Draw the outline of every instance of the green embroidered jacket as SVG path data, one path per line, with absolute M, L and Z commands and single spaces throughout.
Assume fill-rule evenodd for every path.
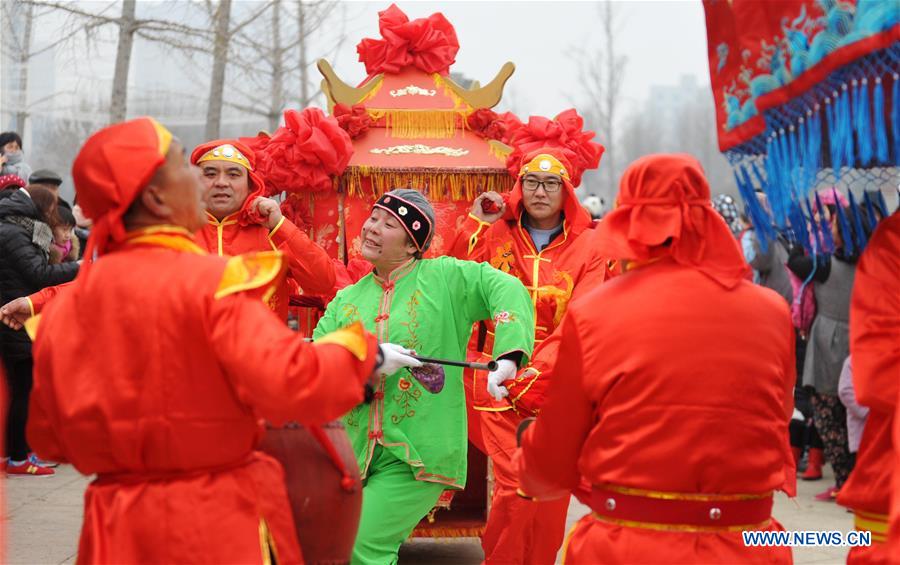
M 395 270 L 386 281 L 372 273 L 337 293 L 314 331 L 315 339 L 358 320 L 382 342 L 389 342 L 413 349 L 421 356 L 465 361 L 467 345 L 475 322 L 492 319 L 496 322 L 494 353 L 499 357 L 508 352 L 521 351 L 523 367 L 532 353 L 534 337 L 533 305 L 526 290 L 519 280 L 486 264 L 441 257 L 414 261 Z M 417 480 L 442 483 L 452 488 L 464 488 L 467 460 L 467 435 L 465 398 L 461 368 L 445 366 L 446 383 L 441 393 L 431 394 L 404 369 L 380 379 L 373 402 L 356 407 L 343 418 L 364 479 L 376 443 L 410 465 Z

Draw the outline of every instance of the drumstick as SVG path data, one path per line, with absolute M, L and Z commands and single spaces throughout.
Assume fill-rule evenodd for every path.
M 461 361 L 439 359 L 413 355 L 412 357 L 423 362 L 430 363 L 474 369 L 477 370 L 492 371 L 496 370 L 498 366 L 496 360 L 491 360 L 486 363 L 467 362 Z M 304 338 L 304 341 L 313 342 L 312 338 Z
M 496 360 L 491 360 L 486 363 L 481 363 L 460 361 L 439 359 L 413 355 L 411 356 L 420 361 L 437 364 L 475 369 L 476 370 L 495 371 L 498 366 Z

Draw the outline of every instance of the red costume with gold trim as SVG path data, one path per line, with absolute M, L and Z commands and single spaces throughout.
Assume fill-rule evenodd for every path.
M 838 502 L 854 511 L 856 528 L 871 531 L 873 544 L 868 547 L 851 548 L 847 563 L 887 563 L 900 561 L 900 550 L 894 551 L 892 560 L 887 545 L 888 517 L 892 495 L 895 505 L 899 502 L 891 483 L 898 467 L 892 437 L 897 406 L 898 384 L 900 380 L 900 215 L 894 213 L 879 225 L 857 267 L 851 302 L 850 331 L 854 389 L 859 404 L 870 408 L 854 469 L 840 491 Z M 898 525 L 897 512 L 893 512 L 895 532 Z
M 302 563 L 280 464 L 255 449 L 262 432 L 260 421 L 322 423 L 339 416 L 362 400 L 363 384 L 374 369 L 375 338 L 358 328 L 342 329 L 314 345 L 305 343 L 281 323 L 262 302 L 277 289 L 285 267 L 280 253 L 270 252 L 226 260 L 205 254 L 183 229 L 162 226 L 126 233 L 119 219 L 164 160 L 168 145 L 154 121 L 144 118 L 108 127 L 88 139 L 73 168 L 80 203 L 96 224 L 88 247 L 99 249 L 102 255 L 46 307 L 38 326 L 32 318 L 27 326 L 34 336 L 35 377 L 28 424 L 28 441 L 40 456 L 71 463 L 83 474 L 98 476 L 86 490 L 84 520 L 78 554 L 84 563 L 171 563 L 188 561 L 266 563 L 274 556 L 281 563 Z
M 504 216 L 491 225 L 470 214 L 452 249 L 455 257 L 489 263 L 496 268 L 517 277 L 527 287 L 536 308 L 535 355 L 530 366 L 516 381 L 507 382 L 511 402 L 527 414 L 541 405 L 546 385 L 540 374 L 555 360 L 559 343 L 543 343 L 560 323 L 572 298 L 595 287 L 606 279 L 607 261 L 597 254 L 591 239 L 594 223 L 577 199 L 572 179 L 579 180 L 584 164 L 574 167 L 569 158 L 572 154 L 559 147 L 541 147 L 524 155 L 520 152 L 511 155 L 518 179 L 507 200 Z M 511 458 L 516 446 L 516 430 L 522 418 L 507 401 L 496 401 L 486 391 L 486 372 L 466 370 L 465 379 L 472 440 L 490 457 L 493 464 L 494 490 L 488 522 L 482 540 L 486 563 L 552 563 L 563 539 L 568 500 L 557 500 L 537 504 L 515 495 L 518 482 Z M 539 252 L 523 223 L 525 215 L 521 178 L 529 171 L 556 174 L 562 180 L 564 193 L 562 232 Z M 493 323 L 482 325 L 481 351 L 470 349 L 470 358 L 490 359 L 492 355 Z M 599 144 L 592 143 L 595 158 L 586 165 L 596 167 L 603 149 Z M 472 343 L 476 346 L 480 341 L 477 334 Z
M 244 144 L 236 140 L 215 140 L 200 145 L 192 151 L 191 162 L 195 164 L 205 155 L 223 145 L 231 145 L 245 157 L 247 164 L 235 161 L 248 169 L 250 188 L 250 193 L 239 211 L 220 220 L 207 212 L 208 223 L 196 236 L 196 242 L 210 253 L 222 256 L 231 256 L 260 251 L 275 250 L 283 252 L 288 265 L 289 276 L 303 293 L 331 295 L 334 291 L 335 272 L 331 257 L 285 216 L 272 231 L 253 220 L 249 208 L 256 198 L 264 195 L 265 189 L 263 179 L 256 170 L 256 158 L 254 152 Z M 286 278 L 269 302 L 271 308 L 283 319 L 287 318 L 289 299 L 292 289 L 290 282 Z
M 566 497 L 584 478 L 592 484 L 591 505 L 594 512 L 578 522 L 565 542 L 565 563 L 709 562 L 791 562 L 790 548 L 744 547 L 740 529 L 780 530 L 780 526 L 771 516 L 772 492 L 779 489 L 794 494 L 795 473 L 788 443 L 787 425 L 793 409 L 792 389 L 794 382 L 793 335 L 789 311 L 779 295 L 743 280 L 747 266 L 727 226 L 710 206 L 709 189 L 698 162 L 686 155 L 644 157 L 630 167 L 623 176 L 618 207 L 599 225 L 595 239 L 599 252 L 616 259 L 634 261 L 630 270 L 573 302 L 562 325 L 559 356 L 551 371 L 549 396 L 535 425 L 526 430 L 517 456 L 523 493 L 540 498 Z M 753 454 L 752 458 L 734 458 L 732 446 Z

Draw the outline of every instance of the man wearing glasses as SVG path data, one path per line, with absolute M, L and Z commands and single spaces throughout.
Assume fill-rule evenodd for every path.
M 490 515 L 482 541 L 486 563 L 553 563 L 564 535 L 568 499 L 540 502 L 526 500 L 516 495 L 518 480 L 510 460 L 516 444 L 515 432 L 523 417 L 533 415 L 538 411 L 547 385 L 540 377 L 542 370 L 554 361 L 559 343 L 553 339 L 542 345 L 561 322 L 571 299 L 599 285 L 607 276 L 607 261 L 596 254 L 590 241 L 593 225 L 591 216 L 580 204 L 574 192 L 584 169 L 597 167 L 603 147 L 588 140 L 582 153 L 592 157 L 575 162 L 566 157 L 576 155 L 568 149 L 545 147 L 524 155 L 519 164 L 516 184 L 506 199 L 496 192 L 487 192 L 477 198 L 452 251 L 458 258 L 489 262 L 495 267 L 519 278 L 528 290 L 535 306 L 535 353 L 531 366 L 518 374 L 501 375 L 485 385 L 486 373 L 468 374 L 465 383 L 470 411 L 470 437 L 492 460 L 495 483 Z M 472 341 L 482 345 L 477 349 L 484 358 L 492 357 L 493 326 L 504 321 L 495 319 L 493 324 L 484 324 Z

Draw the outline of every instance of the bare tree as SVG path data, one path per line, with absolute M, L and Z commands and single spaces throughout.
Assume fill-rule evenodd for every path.
M 598 138 L 606 147 L 603 159 L 603 170 L 605 174 L 605 183 L 608 189 L 615 187 L 616 171 L 616 122 L 620 105 L 620 99 L 628 59 L 619 52 L 617 42 L 623 23 L 618 9 L 611 0 L 607 0 L 599 4 L 600 25 L 599 29 L 600 45 L 593 49 L 579 49 L 580 68 L 584 79 L 585 90 L 581 106 L 586 109 L 584 113 L 588 124 L 598 130 Z
M 119 23 L 119 33 L 110 107 L 110 123 L 122 121 L 126 118 L 128 78 L 135 31 L 136 17 L 136 0 L 123 0 L 122 11 Z
M 173 45 L 186 46 L 185 38 L 203 38 L 209 34 L 205 30 L 185 25 L 179 21 L 136 17 L 137 0 L 122 0 L 121 14 L 117 17 L 108 14 L 111 4 L 98 11 L 90 11 L 75 3 L 50 0 L 28 0 L 28 5 L 53 9 L 74 17 L 74 25 L 84 29 L 87 34 L 103 26 L 114 25 L 118 28 L 118 37 L 115 67 L 110 99 L 109 118 L 110 123 L 124 120 L 127 114 L 128 79 L 134 38 L 136 34 L 153 41 L 165 42 Z
M 340 51 L 347 39 L 345 25 L 347 20 L 346 5 L 333 1 L 319 0 L 312 2 L 297 0 L 296 5 L 297 15 L 298 59 L 300 107 L 305 107 L 311 104 L 313 100 L 318 94 L 317 82 L 321 79 L 320 74 L 311 72 L 313 62 L 321 58 L 332 58 Z M 329 39 L 332 43 L 331 49 L 327 52 L 319 53 L 309 58 L 309 39 L 318 31 L 335 20 L 341 25 L 336 29 L 329 29 Z
M 310 37 L 332 19 L 340 6 L 334 2 L 290 2 L 287 6 L 284 0 L 273 0 L 268 17 L 247 28 L 233 39 L 229 63 L 234 78 L 229 80 L 224 105 L 266 119 L 270 130 L 277 128 L 284 109 L 292 98 L 302 107 L 308 106 L 319 93 L 313 87 L 309 60 L 328 56 L 339 50 L 346 37 L 342 27 L 328 36 L 333 42 L 328 53 L 316 53 L 310 58 Z M 299 82 L 299 99 L 291 96 L 288 85 L 296 78 Z M 291 6 L 296 17 L 290 18 Z M 345 18 L 339 18 L 342 25 Z
M 19 60 L 19 83 L 20 93 L 18 105 L 19 109 L 16 116 L 16 124 L 17 130 L 24 133 L 25 129 L 25 123 L 27 116 L 28 94 L 28 65 L 31 51 L 34 7 L 29 4 L 23 7 L 25 11 L 25 22 Z
M 309 33 L 308 14 L 301 0 L 297 0 L 297 9 L 298 35 L 300 39 L 298 45 L 298 60 L 301 107 L 309 104 L 309 78 L 308 76 L 309 62 L 307 54 L 307 38 Z
M 32 34 L 34 18 L 34 8 L 29 4 L 16 0 L 2 3 L 2 19 L 4 23 L 2 35 L 3 58 L 18 65 L 17 92 L 15 106 L 15 130 L 24 134 L 26 122 L 28 115 L 28 70 L 29 62 L 32 56 Z M 21 29 L 17 29 L 15 22 L 22 22 Z
M 231 0 L 220 0 L 214 14 L 215 30 L 213 49 L 213 66 L 209 94 L 205 136 L 209 139 L 214 139 L 219 137 L 221 122 L 222 104 L 229 43 L 230 39 L 229 27 L 231 11 Z
M 244 19 L 231 27 L 232 0 L 219 0 L 218 4 L 214 9 L 211 0 L 206 0 L 206 6 L 214 26 L 214 32 L 212 50 L 213 64 L 208 105 L 206 129 L 205 135 L 209 140 L 220 137 L 222 111 L 224 98 L 226 70 L 229 62 L 229 47 L 233 38 L 247 26 L 254 22 L 272 6 L 273 1 L 265 2 L 256 11 L 252 12 Z

